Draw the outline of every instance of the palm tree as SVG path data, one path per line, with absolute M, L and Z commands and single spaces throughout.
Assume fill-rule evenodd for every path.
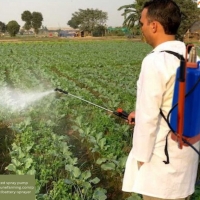
M 140 15 L 143 4 L 146 1 L 144 0 L 135 0 L 135 2 L 133 4 L 121 6 L 121 7 L 117 9 L 120 10 L 124 10 L 124 13 L 122 13 L 122 16 L 124 16 L 124 20 L 123 25 L 124 26 L 128 28 L 134 32 L 137 33 L 135 32 L 139 30 L 139 28 L 138 24 L 140 17 Z
M 127 27 L 132 28 L 134 27 L 135 23 L 138 19 L 138 14 L 136 8 L 135 10 L 136 5 L 135 4 L 131 4 L 129 5 L 125 5 L 120 7 L 118 10 L 120 10 L 124 9 L 124 13 L 122 13 L 122 16 L 124 16 L 124 20 L 123 25 Z

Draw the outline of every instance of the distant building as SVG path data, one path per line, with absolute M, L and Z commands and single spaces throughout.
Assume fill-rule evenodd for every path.
M 47 27 L 49 35 L 49 37 L 74 37 L 77 31 L 77 29 L 70 28 L 66 27 Z
M 58 34 L 59 37 L 75 37 L 75 33 L 77 32 L 73 31 L 61 30 L 60 30 Z
M 190 28 L 188 30 L 185 35 L 185 38 L 192 39 L 198 39 L 199 41 L 200 37 L 200 21 L 195 21 L 197 22 L 194 22 Z
M 92 35 L 87 31 L 81 30 L 77 30 L 75 34 L 75 37 L 87 37 Z

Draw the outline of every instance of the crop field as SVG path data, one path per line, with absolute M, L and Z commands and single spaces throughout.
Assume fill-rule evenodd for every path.
M 151 47 L 141 42 L 125 41 L 78 41 L 68 40 L 55 42 L 22 42 L 18 43 L 10 42 L 0 43 L 0 92 L 1 96 L 0 105 L 0 144 L 1 154 L 0 158 L 1 174 L 34 174 L 36 181 L 36 200 L 134 200 L 141 199 L 140 195 L 121 193 L 121 188 L 125 162 L 131 147 L 133 127 L 128 125 L 124 120 L 107 111 L 87 103 L 72 96 L 55 92 L 54 88 L 59 88 L 88 101 L 113 111 L 120 107 L 129 112 L 134 110 L 136 94 L 136 83 L 139 74 L 141 62 L 145 55 L 151 51 Z M 23 96 L 16 102 L 16 96 Z

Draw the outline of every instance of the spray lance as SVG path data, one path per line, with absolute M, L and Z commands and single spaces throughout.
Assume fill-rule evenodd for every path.
M 72 94 L 68 92 L 58 88 L 56 88 L 55 91 L 58 92 L 63 93 L 78 99 L 92 105 L 104 110 L 109 112 L 123 119 L 128 120 L 128 116 L 129 114 L 125 111 L 123 109 L 119 108 L 115 111 L 113 111 L 104 107 L 101 106 L 93 103 L 78 96 Z M 132 122 L 136 121 L 134 120 L 136 119 L 132 119 Z

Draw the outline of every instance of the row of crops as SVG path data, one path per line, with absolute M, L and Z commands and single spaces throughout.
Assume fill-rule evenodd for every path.
M 126 122 L 104 110 L 98 108 L 70 96 L 54 92 L 35 102 L 23 110 L 12 110 L 10 106 L 0 105 L 0 133 L 1 141 L 0 145 L 1 151 L 0 161 L 1 165 L 1 174 L 34 174 L 36 181 L 36 200 L 102 200 L 106 199 L 121 200 L 141 199 L 139 195 L 120 192 L 126 159 L 131 147 L 132 135 L 132 127 L 126 124 Z M 140 65 L 143 58 L 151 49 L 148 45 L 139 42 L 121 41 L 73 41 L 69 40 L 62 42 L 2 43 L 0 47 L 0 90 L 8 87 L 23 93 L 36 92 L 43 92 L 60 88 L 82 98 L 114 111 L 119 107 L 129 112 L 134 109 L 136 90 L 136 83 L 140 69 Z

